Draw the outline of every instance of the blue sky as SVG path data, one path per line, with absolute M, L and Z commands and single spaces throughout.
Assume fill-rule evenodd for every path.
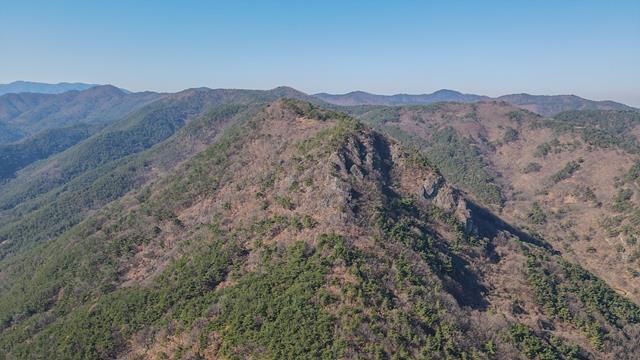
M 425 93 L 444 88 L 493 96 L 517 92 L 548 94 L 572 93 L 594 99 L 613 99 L 640 107 L 640 1 L 539 0 L 471 1 L 181 1 L 27 1 L 0 0 L 0 82 L 4 83 L 20 79 L 46 82 L 75 81 L 113 84 L 133 90 L 175 91 L 196 86 L 265 89 L 286 84 L 309 93 L 361 90 L 379 93 Z

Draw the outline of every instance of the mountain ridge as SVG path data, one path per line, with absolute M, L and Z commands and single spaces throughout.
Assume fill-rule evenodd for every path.
M 431 103 L 441 101 L 452 101 L 467 102 L 489 100 L 490 98 L 483 96 L 471 94 L 464 94 L 457 91 L 445 89 L 441 89 L 430 94 L 419 94 L 415 95 L 411 94 L 380 95 L 361 91 L 354 91 L 344 94 L 336 94 L 320 93 L 312 95 L 335 105 L 400 105 L 423 104 Z
M 298 93 L 293 98 L 302 98 L 302 95 L 307 96 L 306 101 L 315 102 L 314 98 L 334 105 L 345 106 L 371 105 L 386 106 L 422 105 L 445 101 L 467 103 L 485 101 L 505 101 L 545 116 L 552 116 L 560 112 L 568 110 L 638 110 L 638 109 L 619 102 L 608 100 L 595 101 L 571 94 L 563 95 L 534 95 L 526 93 L 509 94 L 496 97 L 474 94 L 469 94 L 449 89 L 440 89 L 431 93 L 415 94 L 401 93 L 390 95 L 381 95 L 358 90 L 342 94 L 333 94 L 324 92 L 309 95 L 287 86 L 279 86 L 269 91 L 279 91 L 284 95 Z M 95 87 L 112 85 L 102 85 L 78 83 L 67 83 L 51 84 L 19 81 L 8 84 L 0 84 L 0 96 L 7 93 L 52 94 L 57 94 L 69 91 L 81 91 Z M 202 87 L 199 89 L 223 90 Z M 130 91 L 118 88 L 126 94 Z M 243 90 L 241 89 L 228 89 L 232 90 Z
M 69 91 L 76 90 L 78 91 L 85 90 L 98 85 L 99 84 L 92 84 L 77 82 L 71 82 L 49 83 L 26 81 L 19 80 L 6 84 L 0 84 L 0 95 L 11 93 L 34 93 L 57 94 Z
M 589 100 L 575 95 L 531 95 L 526 93 L 503 95 L 494 98 L 482 95 L 466 94 L 454 90 L 442 89 L 429 94 L 419 94 L 415 95 L 409 94 L 380 95 L 361 91 L 355 91 L 343 94 L 318 93 L 313 95 L 331 104 L 345 106 L 370 105 L 395 106 L 408 105 L 426 105 L 437 102 L 460 102 L 467 103 L 485 101 L 504 101 L 524 108 L 544 116 L 551 116 L 563 111 L 570 110 L 639 110 L 630 106 L 610 100 L 600 101 Z
M 0 95 L 0 124 L 22 135 L 17 140 L 33 135 L 41 131 L 56 128 L 76 125 L 80 123 L 91 124 L 105 124 L 128 113 L 138 107 L 153 101 L 163 96 L 163 94 L 150 92 L 130 93 L 111 85 L 97 85 L 84 90 L 72 90 L 57 94 L 23 93 L 12 93 Z
M 265 104 L 208 144 L 176 162 L 167 164 L 168 169 L 91 213 L 84 222 L 73 224 L 29 250 L 0 261 L 0 355 L 23 359 L 44 357 L 66 359 L 99 358 L 385 358 L 400 355 L 404 358 L 554 359 L 611 358 L 610 353 L 629 359 L 639 348 L 634 340 L 640 332 L 640 309 L 577 265 L 567 262 L 538 239 L 534 244 L 492 216 L 447 181 L 427 157 L 348 115 L 298 100 L 282 99 Z M 140 168 L 156 166 L 150 158 L 122 164 L 124 175 L 138 179 Z M 118 182 L 123 174 L 105 169 L 105 182 Z M 171 149 L 170 154 L 202 129 L 197 126 Z M 241 92 L 226 99 L 246 99 Z M 213 93 L 209 99 L 219 100 L 220 93 Z M 208 130 L 212 124 L 205 120 L 201 125 Z

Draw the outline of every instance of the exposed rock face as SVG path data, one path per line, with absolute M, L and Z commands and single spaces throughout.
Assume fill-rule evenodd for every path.
M 471 212 L 467 206 L 466 200 L 461 199 L 458 204 L 455 214 L 456 218 L 464 225 L 465 229 L 465 233 L 470 234 L 477 234 L 478 230 L 476 225 L 473 219 Z
M 374 180 L 387 185 L 393 182 L 391 178 L 391 164 L 394 160 L 394 151 L 393 146 L 380 137 L 380 135 L 374 132 L 358 135 L 347 140 L 346 144 L 330 156 L 328 164 L 336 176 L 331 184 L 337 195 L 335 201 L 340 202 L 343 208 L 349 208 L 354 199 L 354 194 L 358 194 L 347 179 L 355 179 L 359 182 L 367 180 Z M 477 234 L 478 230 L 466 200 L 463 193 L 450 185 L 446 181 L 437 171 L 431 170 L 415 174 L 418 178 L 425 178 L 417 190 L 418 196 L 440 208 L 445 212 L 454 216 L 462 225 L 466 234 Z
M 438 189 L 435 198 L 433 199 L 433 203 L 448 213 L 454 213 L 458 206 L 459 198 L 459 193 L 454 189 L 447 185 L 445 185 Z
M 379 134 L 368 130 L 357 132 L 345 140 L 344 144 L 338 148 L 329 156 L 328 161 L 325 165 L 328 169 L 330 189 L 332 193 L 330 202 L 332 207 L 340 209 L 340 222 L 357 215 L 362 209 L 363 197 L 378 192 L 378 186 L 385 187 L 391 183 L 392 151 L 389 143 Z
M 356 178 L 361 180 L 373 173 L 374 176 L 386 176 L 387 167 L 385 163 L 390 155 L 389 145 L 376 133 L 369 133 L 365 135 L 353 137 L 349 139 L 346 145 L 330 156 L 329 161 L 333 164 L 335 171 L 340 172 L 344 175 L 352 175 Z
M 447 184 L 441 176 L 431 173 L 424 181 L 422 187 L 422 197 L 427 200 L 432 201 L 432 203 L 442 209 L 446 212 L 454 215 L 457 220 L 463 225 L 467 234 L 477 233 L 477 229 L 473 221 L 471 212 L 468 207 L 465 199 L 460 191 Z
M 440 176 L 431 172 L 424 181 L 422 186 L 423 190 L 422 196 L 426 199 L 432 199 L 438 194 L 438 190 L 441 188 L 444 183 L 444 179 Z

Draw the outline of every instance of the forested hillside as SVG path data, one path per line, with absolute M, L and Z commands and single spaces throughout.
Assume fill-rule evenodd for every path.
M 453 124 L 425 140 L 437 146 L 431 150 L 391 139 L 348 115 L 295 99 L 263 103 L 265 98 L 282 96 L 282 91 L 253 93 L 223 92 L 202 89 L 177 94 L 56 155 L 61 164 L 74 164 L 72 155 L 83 144 L 120 129 L 126 136 L 163 133 L 143 130 L 142 124 L 172 124 L 173 133 L 152 146 L 109 161 L 98 161 L 64 184 L 4 210 L 3 220 L 15 225 L 2 226 L 4 257 L 0 262 L 0 353 L 7 358 L 91 359 L 102 358 L 429 358 L 530 359 L 632 358 L 639 350 L 640 308 L 548 244 L 546 237 L 529 232 L 490 210 L 506 206 L 510 198 L 501 186 L 501 178 L 487 172 L 476 189 L 495 189 L 497 197 L 456 189 L 436 161 L 449 168 L 462 161 L 471 173 L 479 171 L 474 159 L 483 158 L 483 151 L 465 154 L 475 144 Z M 37 217 L 48 210 L 69 224 L 61 228 L 50 228 Z M 442 162 L 450 142 L 463 149 L 448 162 Z M 464 188 L 474 184 L 475 175 L 452 179 Z M 90 203 L 83 216 L 63 210 Z M 505 144 L 517 141 L 512 134 L 501 139 Z M 13 226 L 33 233 L 7 232 Z M 111 196 L 108 185 L 119 190 Z
M 4 142 L 10 142 L 32 136 L 46 130 L 66 127 L 83 124 L 103 125 L 120 118 L 162 97 L 161 94 L 151 92 L 135 93 L 127 93 L 113 86 L 105 85 L 93 87 L 82 91 L 70 91 L 58 94 L 23 93 L 15 94 L 11 93 L 0 96 L 0 126 L 4 127 L 17 135 L 8 138 Z
M 38 160 L 44 159 L 51 155 L 55 154 L 64 150 L 86 138 L 92 133 L 92 128 L 87 125 L 76 125 L 74 126 L 46 130 L 30 138 L 17 143 L 11 144 L 0 145 L 0 162 L 3 166 L 0 169 L 0 181 L 13 177 L 17 171 Z
M 252 107 L 285 96 L 306 96 L 286 87 L 267 91 L 192 89 L 159 100 L 109 125 L 101 131 L 48 160 L 23 169 L 16 177 L 1 185 L 0 200 L 0 241 L 4 242 L 0 250 L 0 255 L 5 256 L 24 246 L 30 246 L 56 235 L 82 220 L 86 214 L 125 194 L 132 189 L 153 179 L 156 173 L 165 171 L 178 161 L 194 154 L 205 144 L 210 143 L 217 133 L 231 121 L 236 122 L 252 111 Z M 189 124 L 180 134 L 176 133 Z M 175 133 L 178 139 L 171 138 Z

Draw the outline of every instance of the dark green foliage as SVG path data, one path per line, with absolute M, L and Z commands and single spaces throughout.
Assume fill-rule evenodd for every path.
M 569 280 L 568 285 L 568 291 L 577 294 L 582 302 L 589 307 L 592 311 L 596 311 L 605 318 L 610 325 L 619 326 L 626 324 L 640 324 L 640 307 L 618 294 L 601 280 L 577 265 L 562 260 L 562 268 Z
M 533 224 L 540 225 L 546 222 L 547 220 L 547 216 L 546 214 L 538 202 L 533 202 L 532 206 L 527 215 L 527 218 L 529 222 Z
M 50 129 L 63 128 L 80 124 L 103 125 L 117 120 L 164 96 L 160 94 L 151 92 L 128 93 L 109 85 L 97 86 L 83 91 L 74 91 L 58 94 L 43 94 L 31 93 L 9 94 L 0 97 L 0 107 L 10 111 L 3 111 L 0 117 L 0 122 L 5 122 L 11 125 L 11 128 L 17 130 L 28 137 Z
M 344 114 L 338 113 L 336 120 L 337 120 L 337 124 L 329 128 L 319 132 L 311 138 L 305 140 L 298 144 L 298 148 L 303 155 L 311 151 L 320 147 L 323 147 L 325 154 L 336 149 L 339 146 L 343 144 L 350 137 L 362 129 L 362 124 L 358 121 Z
M 571 177 L 576 171 L 580 169 L 580 162 L 571 160 L 560 170 L 554 174 L 550 178 L 550 183 L 554 184 L 567 179 Z
M 110 131 L 99 134 L 77 148 L 72 154 L 71 160 L 65 171 L 66 177 L 71 177 L 78 173 L 115 159 L 146 149 L 170 136 L 183 126 L 192 110 L 185 104 L 177 104 L 173 106 L 146 110 L 141 113 L 133 125 L 121 130 Z
M 169 184 L 162 185 L 166 190 L 157 194 L 142 190 L 137 198 L 143 202 L 141 210 L 131 213 L 120 214 L 118 206 L 108 207 L 101 211 L 101 216 L 94 216 L 92 221 L 76 226 L 50 244 L 41 245 L 24 254 L 28 258 L 34 254 L 49 254 L 43 260 L 27 263 L 40 269 L 34 274 L 30 271 L 18 271 L 15 276 L 24 277 L 13 284 L 29 283 L 29 287 L 15 286 L 11 287 L 11 296 L 0 297 L 0 323 L 9 323 L 20 313 L 29 315 L 47 309 L 51 304 L 51 298 L 62 288 L 78 281 L 77 277 L 93 285 L 90 287 L 80 286 L 65 299 L 65 306 L 74 307 L 92 291 L 104 292 L 112 288 L 112 283 L 117 277 L 117 264 L 133 255 L 138 247 L 158 235 L 158 226 L 150 226 L 150 215 L 159 220 L 169 220 L 176 226 L 181 226 L 173 211 L 192 202 L 195 196 L 208 190 L 207 185 L 214 183 L 222 173 L 223 168 L 227 162 L 227 151 L 233 150 L 240 131 L 234 130 L 225 135 L 215 144 L 190 161 L 188 166 L 172 176 Z M 69 249 L 65 249 L 67 242 L 75 238 L 83 238 L 83 246 L 74 246 Z M 106 227 L 103 223 L 105 217 L 117 220 L 114 224 Z M 107 176 L 104 182 L 118 188 L 118 183 Z M 14 260 L 18 263 L 25 260 L 19 256 Z M 206 172 L 198 172 L 198 169 L 206 169 Z M 95 193 L 87 191 L 88 196 Z M 102 264 L 99 268 L 93 264 Z M 71 206 L 70 210 L 78 211 Z M 69 221 L 72 217 L 64 220 Z
M 500 189 L 495 183 L 493 178 L 486 170 L 487 168 L 479 152 L 471 141 L 459 135 L 454 128 L 448 127 L 434 133 L 432 138 L 427 140 L 409 133 L 399 127 L 392 124 L 388 124 L 380 129 L 405 145 L 422 149 L 430 163 L 437 167 L 448 181 L 470 192 L 487 205 L 502 205 L 503 199 Z M 412 109 L 426 112 L 438 110 L 443 104 L 434 104 L 427 106 L 420 106 Z
M 0 145 L 0 180 L 11 177 L 20 169 L 35 161 L 46 158 L 53 154 L 60 152 L 88 137 L 91 133 L 91 127 L 84 125 L 78 125 L 73 127 L 47 130 L 33 137 L 15 144 L 4 145 Z
M 560 259 L 557 265 L 552 265 L 550 255 L 539 249 L 531 249 L 527 263 L 527 274 L 539 303 L 548 315 L 571 323 L 585 333 L 594 349 L 603 350 L 609 338 L 605 336 L 607 331 L 613 331 L 626 325 L 640 323 L 640 307 L 616 293 L 602 281 L 579 266 Z
M 518 323 L 512 326 L 510 333 L 512 340 L 523 354 L 529 359 L 545 360 L 568 359 L 581 359 L 580 348 L 576 345 L 569 345 L 557 338 L 553 337 L 548 340 L 543 338 L 526 325 Z
M 542 307 L 546 314 L 559 319 L 573 323 L 584 331 L 585 335 L 589 337 L 593 347 L 597 350 L 603 350 L 603 333 L 597 323 L 593 318 L 581 313 L 572 312 L 569 306 L 569 293 L 559 277 L 551 270 L 542 266 L 535 256 L 530 255 L 527 264 L 527 272 L 530 284 L 532 285 L 538 302 Z
M 410 259 L 418 255 L 438 278 L 447 279 L 455 274 L 453 250 L 436 239 L 422 219 L 431 218 L 446 222 L 459 232 L 459 238 L 466 239 L 464 233 L 457 222 L 435 208 L 428 214 L 423 213 L 409 197 L 402 199 L 388 199 L 387 205 L 376 207 L 372 225 L 381 231 L 379 242 L 391 260 L 385 258 L 367 257 L 355 250 L 351 250 L 348 262 L 362 281 L 362 287 L 357 294 L 360 301 L 382 310 L 384 315 L 379 318 L 367 319 L 373 329 L 378 322 L 387 322 L 385 338 L 399 343 L 397 349 L 393 354 L 402 358 L 413 358 L 407 345 L 418 346 L 420 356 L 440 358 L 466 358 L 473 347 L 465 344 L 463 331 L 443 318 L 443 311 L 439 301 L 433 301 L 433 287 L 442 286 L 433 284 L 434 278 L 424 276 Z M 399 311 L 395 292 L 387 289 L 385 284 L 396 283 L 409 297 L 409 303 L 413 304 L 411 308 Z M 408 250 L 399 250 L 398 245 L 403 245 Z M 459 246 L 470 246 L 466 243 Z M 483 353 L 491 350 L 483 349 Z
M 638 182 L 640 179 L 640 161 L 636 159 L 636 162 L 631 167 L 625 175 L 625 180 L 628 182 Z
M 304 228 L 308 228 L 309 229 L 313 228 L 317 225 L 317 221 L 314 220 L 313 217 L 312 217 L 308 215 L 304 215 L 301 219 L 301 223 Z
M 290 197 L 284 196 L 276 196 L 274 200 L 280 207 L 286 210 L 291 210 L 295 207 L 294 206 Z
M 638 153 L 640 146 L 636 137 L 631 134 L 631 129 L 635 126 L 640 123 L 640 113 L 635 111 L 593 110 L 587 110 L 579 111 L 566 111 L 555 115 L 553 120 L 546 121 L 544 124 L 560 132 L 571 132 L 580 134 L 584 142 L 592 146 L 600 148 L 608 148 L 617 147 L 631 153 Z
M 260 357 L 277 359 L 288 358 L 335 358 L 337 349 L 333 349 L 335 318 L 322 308 L 322 288 L 329 264 L 322 258 L 322 248 L 315 250 L 302 243 L 297 243 L 281 255 L 275 254 L 271 255 L 272 259 L 266 262 L 263 270 L 248 274 L 241 279 L 238 284 L 222 291 L 220 295 L 219 310 L 220 315 L 211 323 L 210 329 L 219 333 L 223 340 L 220 349 L 221 356 L 236 357 L 239 350 L 247 355 L 261 353 Z
M 502 204 L 502 196 L 498 187 L 494 182 L 492 177 L 487 173 L 481 157 L 478 152 L 468 140 L 459 136 L 457 132 L 452 128 L 448 127 L 434 134 L 432 141 L 426 151 L 427 156 L 432 163 L 436 165 L 445 177 L 449 180 L 469 190 L 485 203 L 494 205 L 498 205 Z
M 377 115 L 382 113 L 383 108 L 365 107 L 354 113 L 365 113 L 359 115 L 362 120 L 379 127 L 386 133 L 397 139 L 407 146 L 414 146 L 424 150 L 427 157 L 442 173 L 448 180 L 470 192 L 487 205 L 501 205 L 503 200 L 499 187 L 495 183 L 491 175 L 487 172 L 481 156 L 473 143 L 458 134 L 454 128 L 448 127 L 434 132 L 432 138 L 427 139 L 411 134 L 394 124 L 399 118 L 400 114 L 396 113 L 401 108 L 393 108 L 383 113 L 390 116 L 381 120 L 377 120 Z M 423 113 L 434 113 L 446 109 L 446 104 L 436 103 L 425 106 L 413 106 L 405 108 L 413 114 L 416 122 L 423 122 L 421 118 Z
M 285 99 L 281 102 L 299 116 L 306 117 L 322 121 L 333 120 L 347 120 L 350 118 L 347 114 L 320 107 L 308 102 L 302 101 L 295 99 Z
M 118 168 L 88 184 L 79 191 L 64 193 L 56 196 L 55 200 L 21 218 L 16 222 L 7 225 L 0 228 L 0 238 L 12 239 L 12 242 L 0 250 L 0 257 L 21 247 L 34 245 L 39 241 L 56 235 L 76 224 L 84 218 L 86 212 L 104 205 L 125 194 L 136 185 L 138 177 L 145 169 L 145 164 L 133 163 L 128 166 Z M 76 182 L 72 183 L 71 188 L 85 180 L 81 178 Z
M 404 218 L 392 224 L 387 223 L 382 225 L 389 237 L 395 241 L 401 242 L 417 253 L 430 265 L 437 271 L 441 273 L 445 273 L 451 271 L 451 266 L 450 259 L 445 257 L 444 259 L 440 258 L 438 253 L 435 248 L 434 238 L 424 233 L 424 229 L 420 229 L 419 224 L 408 219 L 408 218 Z
M 370 110 L 365 113 L 360 119 L 365 122 L 373 125 L 374 126 L 380 126 L 391 122 L 395 122 L 399 121 L 400 115 L 400 108 L 394 107 L 378 107 Z
M 12 207 L 21 202 L 46 192 L 100 166 L 146 149 L 166 139 L 183 126 L 191 110 L 188 101 L 170 106 L 153 105 L 140 111 L 127 120 L 128 125 L 120 127 L 116 130 L 106 129 L 72 148 L 67 150 L 59 160 L 58 168 L 61 175 L 55 178 L 43 176 L 27 179 L 22 183 L 16 183 L 16 187 L 11 192 L 0 195 L 0 207 L 5 208 Z
M 511 127 L 508 127 L 503 135 L 503 142 L 505 143 L 509 143 L 515 141 L 519 139 L 519 132 L 515 129 Z
M 637 153 L 640 147 L 637 142 L 636 138 L 632 137 L 628 134 L 612 134 L 597 128 L 587 128 L 582 130 L 582 137 L 585 142 L 595 147 L 604 148 L 618 147 L 633 153 Z
M 527 264 L 528 274 L 528 278 L 533 287 L 536 298 L 543 308 L 546 313 L 564 320 L 569 320 L 571 316 L 569 312 L 567 300 L 563 297 L 559 295 L 559 291 L 560 279 L 553 273 L 547 269 L 538 266 L 534 258 L 530 257 Z
M 151 166 L 174 161 L 180 157 L 179 144 L 185 137 L 196 138 L 206 136 L 207 132 L 202 131 L 202 126 L 216 126 L 237 117 L 240 123 L 245 111 L 252 112 L 254 111 L 245 107 L 234 105 L 223 105 L 211 109 L 204 115 L 191 123 L 168 141 L 158 147 L 84 171 L 61 187 L 40 196 L 34 200 L 25 203 L 21 206 L 29 205 L 26 213 L 22 213 L 13 220 L 0 225 L 0 239 L 11 239 L 10 244 L 0 249 L 0 255 L 4 255 L 26 245 L 31 246 L 44 239 L 50 238 L 76 224 L 86 216 L 87 212 L 100 207 L 120 197 L 143 184 L 145 175 L 151 170 Z M 222 146 L 226 146 L 230 143 L 222 141 Z
M 599 221 L 600 224 L 604 230 L 606 230 L 609 236 L 616 236 L 620 234 L 621 230 L 620 226 L 624 220 L 624 216 L 618 215 L 620 216 L 609 217 L 605 217 Z
M 538 163 L 534 162 L 527 164 L 522 170 L 522 172 L 526 174 L 531 173 L 539 172 L 542 168 L 542 165 Z
M 549 153 L 558 154 L 565 151 L 572 152 L 581 147 L 582 143 L 578 140 L 572 141 L 573 142 L 561 143 L 556 137 L 554 139 L 548 142 L 544 142 L 538 145 L 534 153 L 534 156 L 539 157 L 546 157 Z
M 121 349 L 128 337 L 145 326 L 152 325 L 167 316 L 189 323 L 199 316 L 211 303 L 212 290 L 224 279 L 232 262 L 241 253 L 240 248 L 228 242 L 215 242 L 200 249 L 192 259 L 182 258 L 168 267 L 154 285 L 148 288 L 134 287 L 120 289 L 99 298 L 96 302 L 85 305 L 74 310 L 48 327 L 36 337 L 33 343 L 0 343 L 3 349 L 15 346 L 13 353 L 22 358 L 31 358 L 40 354 L 46 354 L 48 358 L 75 359 L 101 359 L 114 358 Z
M 626 188 L 620 188 L 617 193 L 613 199 L 613 203 L 612 207 L 615 211 L 620 212 L 625 212 L 631 209 L 633 205 L 630 201 L 634 193 L 632 189 Z
M 551 145 L 548 143 L 545 142 L 540 144 L 536 147 L 536 150 L 534 154 L 534 156 L 539 157 L 546 157 L 549 153 L 551 150 Z
M 64 152 L 55 165 L 61 176 L 41 176 L 29 178 L 28 174 L 18 181 L 11 183 L 0 195 L 0 208 L 6 209 L 63 185 L 87 172 L 148 149 L 172 136 L 177 130 L 199 118 L 227 119 L 249 104 L 259 105 L 279 98 L 282 88 L 271 91 L 219 90 L 199 89 L 192 89 L 174 96 L 169 96 L 144 107 L 128 116 L 114 122 L 97 134 Z M 210 128 L 213 122 L 201 121 L 199 126 L 189 129 L 198 137 L 197 130 Z
M 519 123 L 520 122 L 525 119 L 525 112 L 521 110 L 513 110 L 515 111 L 511 111 L 506 114 L 509 119 L 509 120 L 514 121 Z
M 598 200 L 596 195 L 592 188 L 587 186 L 578 186 L 572 193 L 572 194 L 580 199 L 580 200 L 595 203 L 593 204 L 598 204 Z

